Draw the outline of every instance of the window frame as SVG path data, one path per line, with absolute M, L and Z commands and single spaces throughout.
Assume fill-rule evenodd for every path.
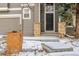
M 23 19 L 31 19 L 31 12 L 30 8 L 26 7 L 28 8 L 23 8 Z M 29 14 L 29 17 L 24 17 L 24 14 Z M 25 9 L 28 9 L 29 11 L 30 12 L 25 12 Z

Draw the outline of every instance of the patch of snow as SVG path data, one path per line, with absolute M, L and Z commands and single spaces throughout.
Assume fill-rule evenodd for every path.
M 39 52 L 40 51 L 36 51 L 36 56 L 43 56 L 47 54 L 45 51 Z
M 39 41 L 23 41 L 22 49 L 36 49 L 41 50 L 42 48 L 41 42 Z
M 34 56 L 35 55 L 34 52 L 20 52 L 18 56 Z
M 8 35 L 0 35 L 0 38 L 6 37 Z
M 0 52 L 4 52 L 6 49 L 6 45 L 5 44 L 1 44 L 0 48 Z
M 74 47 L 73 50 L 74 48 L 74 52 L 78 52 L 79 54 L 79 47 Z
M 79 53 L 73 52 L 59 52 L 55 53 L 48 53 L 47 56 L 79 56 Z

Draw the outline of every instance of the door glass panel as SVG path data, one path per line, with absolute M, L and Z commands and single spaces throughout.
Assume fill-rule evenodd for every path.
M 46 12 L 53 12 L 53 3 L 46 3 Z
M 46 16 L 46 30 L 48 31 L 52 31 L 53 29 L 53 13 L 47 13 Z

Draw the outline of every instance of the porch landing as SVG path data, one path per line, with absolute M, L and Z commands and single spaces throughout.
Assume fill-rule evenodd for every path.
M 53 42 L 51 41 L 55 42 L 59 42 L 59 37 L 51 36 L 46 36 L 34 37 L 25 37 L 27 36 L 23 37 L 23 39 L 27 40 L 36 41 L 43 41 L 47 42 L 45 41 L 50 42 L 48 41 Z
M 24 41 L 25 40 L 32 41 L 39 41 L 52 42 L 60 42 L 58 41 L 63 40 L 57 36 L 41 36 L 37 37 L 31 36 L 23 36 Z M 3 39 L 5 39 L 7 35 L 0 35 L 0 40 Z

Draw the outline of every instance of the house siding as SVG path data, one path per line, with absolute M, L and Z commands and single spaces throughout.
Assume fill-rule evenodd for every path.
M 23 3 L 9 3 L 9 8 L 21 8 L 21 4 Z
M 39 22 L 39 15 L 40 17 L 39 12 L 39 3 L 36 3 L 34 9 L 34 20 L 35 22 Z
M 8 4 L 6 3 L 0 3 L 0 7 L 8 7 Z
M 39 4 L 37 2 L 34 7 L 31 8 L 31 19 L 24 19 L 24 23 L 23 28 L 24 26 L 23 30 L 24 28 L 24 33 L 23 31 L 25 37 L 26 36 L 33 36 L 34 34 L 34 22 L 38 22 L 39 20 Z
M 23 19 L 23 30 L 24 36 L 33 36 L 33 33 L 34 29 L 33 31 L 34 23 L 34 9 L 31 9 L 31 19 Z

